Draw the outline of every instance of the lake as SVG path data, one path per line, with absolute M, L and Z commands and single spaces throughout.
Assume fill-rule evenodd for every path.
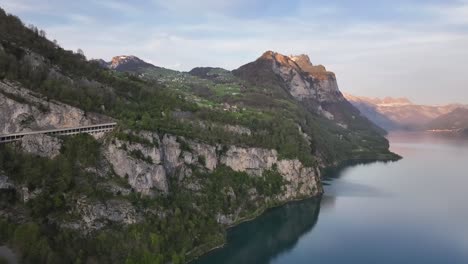
M 241 263 L 322 263 L 454 263 L 468 263 L 468 141 L 437 137 L 430 134 L 406 133 L 395 133 L 389 135 L 392 150 L 405 158 L 397 162 L 356 165 L 329 172 L 325 180 L 325 195 L 320 199 L 313 199 L 292 203 L 271 210 L 253 221 L 242 224 L 228 231 L 228 243 L 224 248 L 213 251 L 194 262 L 198 264 Z

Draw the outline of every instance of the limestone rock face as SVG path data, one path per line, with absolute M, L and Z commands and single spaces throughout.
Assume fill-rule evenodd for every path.
M 221 163 L 231 168 L 236 171 L 244 171 L 250 173 L 254 175 L 261 175 L 265 169 L 271 169 L 273 165 L 277 162 L 278 158 L 278 154 L 276 150 L 270 150 L 258 148 L 242 148 L 234 146 L 231 146 L 226 153 L 226 154 L 221 157 Z
M 344 99 L 339 91 L 335 75 L 331 72 L 326 71 L 325 67 L 321 65 L 316 66 L 311 63 L 309 57 L 306 55 L 292 56 L 285 56 L 277 53 L 269 52 L 264 54 L 265 58 L 273 60 L 273 69 L 288 85 L 291 95 L 300 100 L 309 99 L 314 99 L 320 102 L 330 102 L 341 101 Z
M 135 56 L 129 55 L 120 55 L 122 56 L 117 56 L 113 57 L 111 62 L 107 63 L 108 67 L 109 68 L 118 71 L 134 71 L 143 68 L 157 68 L 157 67 L 148 63 L 147 63 Z
M 299 100 L 313 100 L 319 102 L 337 102 L 345 100 L 338 88 L 336 77 L 334 73 L 327 71 L 323 65 L 313 65 L 307 55 L 287 56 L 271 51 L 267 51 L 255 62 L 253 64 L 261 65 L 259 64 L 269 65 L 275 74 L 281 78 L 287 89 L 292 96 Z M 237 71 L 242 71 L 242 67 Z
M 27 135 L 22 138 L 20 142 L 21 147 L 23 151 L 36 155 L 43 157 L 47 157 L 52 159 L 60 154 L 60 150 L 62 146 L 62 140 L 57 138 L 42 134 L 37 134 L 33 135 Z
M 203 156 L 204 162 L 206 164 L 202 164 L 204 167 L 210 171 L 214 170 L 217 167 L 218 163 L 218 157 L 216 151 L 216 147 L 214 146 L 209 145 L 196 142 L 191 142 L 190 144 L 191 148 L 195 154 L 197 159 L 196 162 L 199 162 L 198 158 Z
M 127 177 L 130 185 L 137 191 L 146 194 L 151 194 L 153 187 L 164 193 L 169 192 L 165 168 L 161 165 L 149 163 L 131 156 L 130 153 L 131 151 L 123 149 L 124 142 L 116 140 L 115 144 L 109 144 L 104 154 L 109 162 L 111 163 L 114 169 L 115 173 L 121 177 Z M 139 144 L 132 145 L 128 144 L 131 150 L 148 150 Z
M 98 230 L 108 225 L 108 222 L 119 224 L 134 224 L 141 221 L 142 217 L 136 210 L 130 202 L 122 200 L 109 200 L 105 202 L 97 202 L 89 201 L 86 197 L 82 197 L 77 201 L 73 210 L 75 214 L 79 215 L 81 219 L 77 221 L 69 223 L 64 223 L 63 226 L 88 232 L 95 230 Z
M 321 194 L 323 191 L 321 186 L 320 177 L 320 173 L 317 169 L 309 167 L 304 167 L 302 163 L 298 160 L 282 160 L 277 163 L 277 170 L 283 177 L 288 184 L 285 185 L 285 192 L 280 196 L 280 200 L 286 201 L 303 197 L 315 196 Z
M 369 122 L 359 115 L 359 111 L 347 101 L 343 95 L 339 90 L 336 77 L 334 73 L 329 71 L 322 65 L 315 65 L 311 63 L 310 59 L 307 55 L 289 56 L 283 55 L 272 51 L 268 51 L 255 61 L 242 66 L 232 72 L 233 74 L 257 87 L 262 87 L 266 91 L 271 90 L 271 92 L 284 96 L 290 96 L 299 102 L 309 110 L 337 123 L 342 123 L 348 125 L 355 122 L 352 116 L 358 116 L 361 122 Z
M 256 148 L 241 148 L 232 146 L 221 158 L 221 163 L 232 168 L 233 170 L 246 172 L 252 175 L 260 176 L 266 170 L 270 170 L 274 168 L 282 175 L 286 183 L 283 187 L 284 193 L 277 198 L 282 201 L 285 201 L 299 198 L 319 195 L 323 192 L 320 180 L 320 173 L 318 168 L 306 167 L 297 159 L 291 160 L 284 159 L 280 160 L 276 151 Z
M 39 95 L 27 89 L 23 88 L 18 84 L 4 81 L 0 81 L 0 117 L 0 134 L 5 134 L 35 130 L 82 126 L 112 121 L 110 118 L 98 114 L 86 113 L 82 110 L 65 104 L 43 98 Z
M 291 160 L 280 159 L 277 150 L 258 148 L 247 148 L 235 146 L 216 146 L 167 134 L 161 136 L 155 133 L 143 131 L 135 135 L 147 140 L 147 144 L 114 140 L 106 146 L 105 156 L 113 167 L 115 173 L 121 177 L 128 177 L 128 181 L 134 190 L 146 194 L 151 194 L 154 188 L 164 193 L 169 193 L 168 181 L 169 177 L 174 177 L 179 181 L 190 178 L 187 182 L 186 188 L 195 192 L 203 190 L 203 186 L 192 177 L 193 168 L 208 172 L 215 170 L 218 166 L 223 165 L 229 167 L 235 171 L 245 172 L 254 177 L 259 177 L 267 170 L 277 170 L 283 177 L 285 183 L 282 194 L 275 198 L 284 201 L 319 195 L 322 191 L 320 180 L 320 174 L 318 168 L 306 167 L 297 159 Z M 226 195 L 235 200 L 233 190 L 225 190 Z M 251 196 L 257 195 L 254 189 Z M 141 153 L 135 157 L 135 152 Z
M 174 173 L 176 168 L 181 164 L 180 157 L 182 150 L 179 142 L 177 142 L 177 137 L 170 135 L 164 135 L 162 142 L 162 151 L 164 154 L 164 159 L 165 168 L 167 169 L 168 173 L 172 174 Z

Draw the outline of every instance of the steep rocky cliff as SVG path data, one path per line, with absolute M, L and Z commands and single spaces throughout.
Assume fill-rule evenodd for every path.
M 282 187 L 282 192 L 275 198 L 282 202 L 295 199 L 319 195 L 322 191 L 320 180 L 320 167 L 306 167 L 298 160 L 279 159 L 278 151 L 258 148 L 246 148 L 234 146 L 211 145 L 170 135 L 161 135 L 143 131 L 134 136 L 143 138 L 147 140 L 144 144 L 124 141 L 116 139 L 106 144 L 105 156 L 112 165 L 116 174 L 123 178 L 127 178 L 129 183 L 136 191 L 146 194 L 154 194 L 154 190 L 164 193 L 169 193 L 168 187 L 169 177 L 174 177 L 180 181 L 187 183 L 187 188 L 191 188 L 196 180 L 192 175 L 194 169 L 208 172 L 215 170 L 218 166 L 226 166 L 235 171 L 248 173 L 252 177 L 261 177 L 266 170 L 276 170 L 283 178 L 285 183 Z
M 361 116 L 358 110 L 348 102 L 339 90 L 335 74 L 329 71 L 322 65 L 313 65 L 308 55 L 286 56 L 272 51 L 268 51 L 255 61 L 247 64 L 233 71 L 235 75 L 255 85 L 272 89 L 279 88 L 283 89 L 291 96 L 311 111 L 321 115 L 337 124 L 337 125 L 346 129 L 365 129 L 383 134 L 383 131 Z
M 258 59 L 254 62 L 245 65 L 234 71 L 235 74 L 241 77 L 254 82 L 261 81 L 261 78 L 255 77 L 261 71 L 267 78 L 276 79 L 275 77 L 279 77 L 283 87 L 295 98 L 302 101 L 309 100 L 319 104 L 323 102 L 339 102 L 345 100 L 338 88 L 337 82 L 334 73 L 327 71 L 323 65 L 313 65 L 307 55 L 287 56 L 271 51 L 267 51 Z
M 46 129 L 72 127 L 108 122 L 111 118 L 96 114 L 87 112 L 75 107 L 52 100 L 47 99 L 40 95 L 22 87 L 20 84 L 6 81 L 0 81 L 0 134 L 18 133 L 19 132 Z
M 60 150 L 62 146 L 62 140 L 58 138 L 49 136 L 42 134 L 38 134 L 36 135 L 27 135 L 22 138 L 20 142 L 21 149 L 25 152 L 35 155 L 52 159 L 60 154 Z

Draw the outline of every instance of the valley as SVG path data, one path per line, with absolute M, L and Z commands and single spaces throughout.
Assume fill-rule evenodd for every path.
M 377 98 L 360 97 L 347 94 L 345 96 L 354 106 L 358 108 L 363 115 L 379 126 L 388 131 L 428 131 L 438 133 L 446 134 L 450 136 L 465 136 L 465 132 L 468 127 L 468 117 L 467 113 L 468 105 L 457 104 L 453 104 L 436 106 L 415 104 L 405 98 L 393 98 L 389 97 L 381 99 Z

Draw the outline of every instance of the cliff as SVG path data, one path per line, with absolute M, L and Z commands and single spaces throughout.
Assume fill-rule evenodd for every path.
M 55 128 L 83 126 L 92 124 L 110 122 L 111 118 L 98 114 L 86 112 L 78 108 L 53 100 L 48 99 L 41 95 L 24 88 L 21 84 L 7 81 L 0 81 L 0 134 L 16 133 L 26 131 L 41 130 Z
M 348 102 L 340 91 L 338 87 L 336 76 L 333 72 L 327 71 L 323 65 L 313 65 L 308 55 L 287 56 L 273 51 L 267 51 L 255 61 L 247 64 L 233 71 L 234 74 L 240 78 L 246 80 L 250 83 L 257 86 L 267 87 L 272 90 L 283 89 L 289 95 L 306 107 L 310 111 L 318 114 L 332 121 L 337 125 L 346 129 L 359 130 L 366 130 L 372 133 L 384 133 L 384 131 L 374 125 L 365 118 L 361 116 L 358 110 Z
M 320 181 L 320 168 L 305 167 L 299 160 L 280 159 L 277 151 L 273 150 L 257 148 L 246 148 L 234 146 L 227 146 L 227 150 L 222 151 L 226 146 L 218 145 L 214 146 L 172 135 L 159 135 L 155 133 L 142 131 L 136 136 L 148 140 L 146 144 L 126 142 L 121 140 L 115 140 L 107 145 L 105 156 L 113 166 L 115 173 L 121 177 L 128 175 L 128 182 L 136 191 L 149 194 L 154 187 L 157 191 L 165 193 L 169 192 L 168 185 L 169 177 L 174 177 L 192 186 L 196 183 L 192 177 L 194 169 L 211 172 L 221 166 L 226 166 L 237 172 L 245 172 L 254 177 L 261 177 L 265 171 L 276 169 L 283 178 L 285 183 L 282 187 L 282 192 L 276 197 L 280 202 L 318 195 L 322 192 Z M 142 154 L 139 158 L 132 156 L 135 151 Z M 184 144 L 185 150 L 180 146 Z

